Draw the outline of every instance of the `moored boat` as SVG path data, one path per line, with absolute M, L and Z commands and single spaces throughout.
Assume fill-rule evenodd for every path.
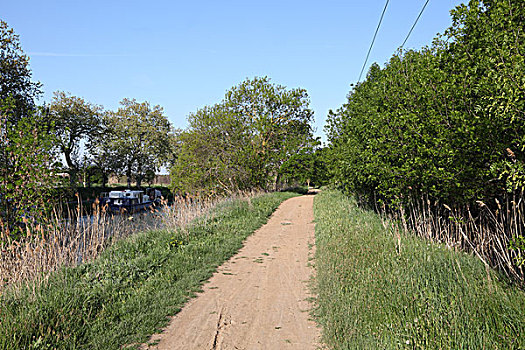
M 155 189 L 147 189 L 146 194 L 141 190 L 128 190 L 115 191 L 111 191 L 106 195 L 102 197 L 101 205 L 106 206 L 111 212 L 134 212 L 146 209 L 157 203 L 160 203 L 161 195 L 160 191 Z

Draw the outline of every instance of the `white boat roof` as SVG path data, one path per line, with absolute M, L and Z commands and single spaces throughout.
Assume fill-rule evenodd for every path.
M 109 197 L 112 198 L 125 198 L 130 197 L 135 198 L 139 196 L 139 194 L 143 193 L 143 191 L 139 190 L 123 190 L 121 191 L 110 191 L 109 193 Z

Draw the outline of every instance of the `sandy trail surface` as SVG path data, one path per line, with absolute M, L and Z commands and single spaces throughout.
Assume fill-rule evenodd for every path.
M 313 272 L 308 260 L 313 254 L 314 235 L 313 212 L 313 195 L 291 198 L 282 203 L 267 223 L 246 240 L 244 246 L 239 253 L 223 264 L 203 288 L 203 292 L 193 299 L 174 317 L 163 333 L 153 336 L 148 349 L 303 349 L 318 349 L 319 331 L 309 314 L 310 309 L 308 284 Z

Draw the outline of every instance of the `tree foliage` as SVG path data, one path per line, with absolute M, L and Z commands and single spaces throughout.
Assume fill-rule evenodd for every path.
M 105 187 L 111 174 L 121 173 L 124 166 L 118 150 L 113 144 L 115 135 L 113 134 L 110 121 L 112 120 L 110 112 L 106 112 L 101 115 L 100 122 L 97 129 L 90 135 L 86 148 L 91 166 L 92 166 L 93 174 L 99 181 L 103 187 Z
M 180 136 L 180 149 L 171 173 L 174 188 L 181 192 L 192 192 L 202 190 L 208 193 L 219 193 L 256 188 L 270 189 L 275 187 L 279 180 L 279 168 L 286 160 L 301 149 L 314 143 L 310 124 L 313 118 L 313 113 L 309 106 L 308 95 L 304 89 L 287 89 L 283 86 L 271 83 L 269 78 L 257 78 L 246 80 L 229 90 L 222 101 L 214 106 L 202 108 L 188 117 L 189 127 Z
M 68 93 L 60 91 L 56 91 L 52 102 L 49 109 L 54 122 L 56 135 L 56 145 L 65 159 L 72 184 L 76 184 L 77 174 L 82 167 L 82 163 L 86 163 L 81 150 L 81 142 L 87 140 L 97 134 L 100 123 L 100 116 L 102 108 L 92 104 L 79 97 L 72 96 Z
M 179 135 L 179 141 L 180 147 L 178 156 L 171 170 L 172 183 L 176 191 L 192 193 L 203 190 L 211 193 L 235 190 L 237 188 L 247 188 L 252 181 L 252 174 L 249 168 L 250 164 L 244 162 L 250 159 L 252 148 L 248 131 L 242 123 L 236 116 L 228 112 L 221 104 L 210 107 L 205 107 L 189 115 L 189 127 Z
M 1 162 L 0 171 L 0 228 L 1 232 L 0 243 L 4 242 L 8 239 L 17 239 L 19 235 L 24 234 L 23 226 L 29 220 L 37 220 L 49 206 L 53 183 L 53 177 L 49 167 L 53 159 L 53 138 L 48 121 L 42 109 L 34 111 L 29 115 L 19 117 L 15 125 L 8 118 L 12 115 L 12 110 L 18 108 L 11 98 L 0 102 L 0 158 Z
M 343 187 L 368 195 L 377 194 L 390 201 L 424 193 L 450 203 L 465 203 L 500 195 L 507 191 L 522 191 L 525 184 L 525 75 L 523 22 L 525 18 L 525 4 L 521 2 L 493 1 L 472 1 L 452 11 L 453 25 L 429 47 L 416 51 L 397 52 L 383 68 L 373 64 L 365 81 L 357 85 L 349 94 L 347 103 L 337 112 L 329 115 L 326 129 L 330 143 L 331 170 L 337 182 Z
M 326 184 L 329 182 L 328 171 L 325 154 L 327 149 L 319 148 L 315 149 L 304 149 L 288 158 L 281 166 L 279 172 L 283 182 L 290 186 L 299 185 L 306 185 L 321 186 Z
M 172 153 L 172 143 L 170 139 L 171 126 L 167 118 L 163 113 L 162 107 L 158 105 L 151 107 L 148 101 L 140 103 L 133 99 L 122 99 L 120 108 L 115 112 L 108 113 L 105 118 L 105 132 L 100 136 L 103 140 L 105 151 L 109 159 L 117 159 L 122 166 L 121 170 L 128 180 L 129 187 L 133 178 L 139 188 L 148 173 L 155 172 L 170 159 Z M 115 156 L 110 154 L 114 152 Z
M 37 82 L 32 82 L 32 73 L 29 66 L 29 57 L 25 55 L 21 47 L 18 35 L 10 28 L 6 22 L 0 20 L 0 100 L 4 101 L 11 96 L 12 99 L 10 104 L 14 104 L 13 108 L 8 108 L 5 112 L 11 113 L 7 116 L 10 121 L 20 118 L 32 110 L 35 105 L 35 100 L 41 93 L 41 84 Z
M 36 108 L 34 100 L 40 93 L 40 84 L 31 81 L 31 72 L 29 68 L 29 59 L 22 51 L 18 36 L 5 22 L 0 21 L 0 230 L 0 243 L 15 238 L 19 235 L 24 233 L 23 226 L 27 220 L 35 220 L 40 216 L 47 206 L 52 183 L 52 174 L 49 166 L 53 158 L 51 126 L 50 120 L 44 111 Z

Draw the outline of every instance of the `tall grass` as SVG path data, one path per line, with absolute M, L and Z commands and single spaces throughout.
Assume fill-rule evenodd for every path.
M 93 260 L 107 247 L 111 244 L 134 233 L 146 230 L 169 229 L 176 229 L 192 222 L 196 217 L 204 216 L 219 203 L 232 201 L 239 198 L 246 198 L 257 196 L 253 193 L 239 193 L 226 198 L 209 198 L 181 197 L 175 198 L 173 204 L 168 207 L 165 201 L 162 206 L 152 208 L 144 212 L 117 214 L 112 213 L 95 203 L 92 208 L 83 208 L 80 200 L 75 210 L 68 207 L 57 206 L 48 216 L 41 218 L 36 221 L 26 221 L 25 236 L 14 241 L 0 231 L 0 268 L 0 292 L 9 285 L 18 286 L 25 282 L 37 283 L 47 278 L 49 274 L 64 266 L 75 266 Z
M 402 231 L 406 234 L 410 233 L 430 240 L 434 242 L 444 243 L 447 247 L 474 253 L 483 263 L 497 269 L 519 283 L 525 286 L 525 272 L 523 264 L 525 253 L 520 246 L 513 244 L 522 239 L 525 233 L 525 202 L 522 196 L 515 195 L 501 200 L 495 199 L 493 203 L 486 203 L 478 201 L 473 205 L 454 206 L 432 201 L 425 197 L 410 200 L 407 205 L 393 211 L 380 210 L 384 217 L 390 218 L 389 222 L 394 231 Z
M 323 327 L 323 341 L 331 349 L 525 349 L 525 293 L 509 282 L 508 278 L 483 264 L 479 258 L 415 236 L 400 230 L 373 211 L 360 208 L 355 200 L 335 191 L 323 191 L 315 197 L 314 206 L 316 225 L 316 281 L 317 301 L 316 318 Z

